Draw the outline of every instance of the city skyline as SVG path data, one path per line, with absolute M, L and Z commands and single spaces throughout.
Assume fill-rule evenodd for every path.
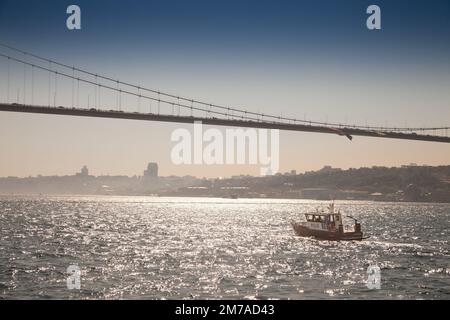
M 79 168 L 65 174 L 57 175 L 59 174 L 50 174 L 46 175 L 39 173 L 35 175 L 17 176 L 0 176 L 0 178 L 21 178 L 56 177 L 70 176 L 89 177 L 112 177 L 116 176 L 135 177 L 143 178 L 147 177 L 151 178 L 166 177 L 192 177 L 198 179 L 230 179 L 236 177 L 262 177 L 258 174 L 252 175 L 248 173 L 244 173 L 227 176 L 197 176 L 189 174 L 177 175 L 172 173 L 168 173 L 163 175 L 159 174 L 160 166 L 155 162 L 148 162 L 141 171 L 129 174 L 120 174 L 112 172 L 92 172 L 86 164 L 78 167 Z M 297 169 L 293 168 L 275 173 L 276 174 L 267 175 L 267 177 L 273 176 L 290 175 L 300 175 L 308 173 L 331 169 L 334 170 L 340 170 L 344 171 L 353 169 L 354 170 L 380 168 L 386 168 L 388 169 L 414 167 L 444 167 L 449 165 L 435 165 L 411 163 L 406 163 L 396 166 L 384 166 L 376 165 L 364 167 L 353 167 L 345 168 L 335 167 L 326 164 L 319 169 L 313 170 L 298 171 Z M 150 167 L 156 165 L 156 169 Z
M 244 175 L 216 178 L 210 178 L 187 176 L 158 176 L 157 163 L 149 163 L 142 175 L 126 176 L 90 174 L 86 165 L 73 175 L 59 176 L 43 176 L 19 178 L 15 177 L 0 178 L 0 195 L 92 195 L 165 197 L 240 198 L 255 198 L 335 200 L 356 200 L 410 202 L 449 202 L 450 174 L 450 166 L 431 167 L 412 164 L 394 168 L 381 167 L 342 169 L 326 166 L 317 171 L 298 173 L 294 170 L 264 177 Z

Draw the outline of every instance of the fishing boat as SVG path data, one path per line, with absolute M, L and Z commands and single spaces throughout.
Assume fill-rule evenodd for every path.
M 304 237 L 311 237 L 322 240 L 341 241 L 346 241 L 367 239 L 369 237 L 364 237 L 361 229 L 361 225 L 357 220 L 357 219 L 350 216 L 346 216 L 354 220 L 353 226 L 344 226 L 342 216 L 339 209 L 337 213 L 335 211 L 333 203 L 328 206 L 328 212 L 321 212 L 317 211 L 313 213 L 305 213 L 306 222 L 296 222 L 292 221 L 291 223 L 296 235 Z

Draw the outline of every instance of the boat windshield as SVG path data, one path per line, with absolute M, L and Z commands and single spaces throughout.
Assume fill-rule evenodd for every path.
M 309 222 L 324 222 L 325 216 L 323 215 L 309 214 L 304 215 L 306 216 L 306 220 Z
M 306 220 L 309 222 L 331 223 L 335 222 L 339 222 L 339 215 L 337 214 L 305 214 Z

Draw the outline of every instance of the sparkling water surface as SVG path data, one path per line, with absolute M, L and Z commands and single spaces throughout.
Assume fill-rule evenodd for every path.
M 83 196 L 0 196 L 0 298 L 7 299 L 319 299 L 450 299 L 450 263 L 449 230 L 450 204 L 389 203 L 375 202 L 337 201 L 336 208 L 347 214 L 358 218 L 364 231 L 371 238 L 358 242 L 330 242 L 297 237 L 290 226 L 290 220 L 304 220 L 302 213 L 326 206 L 327 202 L 306 200 L 187 198 Z M 71 265 L 78 265 L 81 270 L 81 290 L 68 290 L 66 269 Z M 367 267 L 375 264 L 381 268 L 381 290 L 367 288 Z

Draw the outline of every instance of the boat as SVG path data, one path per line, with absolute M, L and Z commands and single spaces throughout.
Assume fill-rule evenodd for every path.
M 328 212 L 321 212 L 317 211 L 312 213 L 305 213 L 306 222 L 296 222 L 292 221 L 291 224 L 296 234 L 297 235 L 303 237 L 312 237 L 320 240 L 341 241 L 363 240 L 369 238 L 363 236 L 360 223 L 358 223 L 357 219 L 350 216 L 346 216 L 354 220 L 354 226 L 344 226 L 342 216 L 339 209 L 337 213 L 335 211 L 333 203 L 328 206 Z

